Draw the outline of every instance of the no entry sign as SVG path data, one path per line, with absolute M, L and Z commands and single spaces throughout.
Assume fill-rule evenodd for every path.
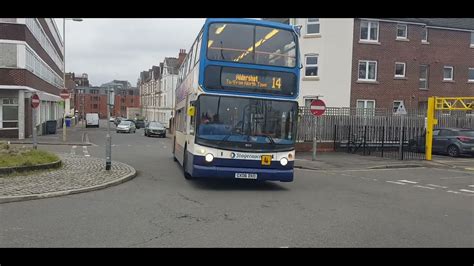
M 324 101 L 317 99 L 316 99 L 312 101 L 310 107 L 311 113 L 315 116 L 319 116 L 323 115 L 326 109 L 326 105 L 325 105 Z
M 37 94 L 33 94 L 31 97 L 31 104 L 32 108 L 36 108 L 38 107 L 40 103 L 40 99 L 38 95 Z
M 60 96 L 60 97 L 64 99 L 68 99 L 69 98 L 69 94 L 68 90 L 64 89 L 62 91 L 61 89 Z

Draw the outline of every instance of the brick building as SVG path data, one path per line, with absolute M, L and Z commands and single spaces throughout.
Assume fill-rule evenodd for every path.
M 82 117 L 87 113 L 98 113 L 100 118 L 107 118 L 107 103 L 106 88 L 100 87 L 87 87 L 77 86 L 76 89 L 76 101 L 75 103 L 76 109 L 80 117 Z
M 115 97 L 115 104 L 111 115 L 116 116 L 127 117 L 127 107 L 136 108 L 140 107 L 140 94 L 138 88 L 131 86 L 130 82 L 126 81 L 116 80 L 112 81 L 101 85 L 101 87 L 114 89 Z
M 387 20 L 355 19 L 354 24 L 353 53 L 351 87 L 351 106 L 364 107 L 372 107 L 397 108 L 402 101 L 407 108 L 426 108 L 428 96 L 474 96 L 474 19 L 410 19 L 404 18 Z
M 72 114 L 76 110 L 75 106 L 78 106 L 78 99 L 76 94 L 77 92 L 76 87 L 89 87 L 90 85 L 88 78 L 88 74 L 84 73 L 80 76 L 76 76 L 75 73 L 67 73 L 65 74 L 66 82 L 66 88 L 70 91 L 71 95 L 70 102 L 70 108 L 74 110 L 71 111 Z
M 431 96 L 474 96 L 474 19 L 470 18 L 310 18 L 294 18 L 288 19 L 280 18 L 271 20 L 302 26 L 299 40 L 303 66 L 300 83 L 300 105 L 308 105 L 314 97 L 319 96 L 326 101 L 327 106 L 377 108 L 396 108 L 402 101 L 407 108 L 426 108 L 427 98 Z
M 54 20 L 50 18 L 0 18 L 0 137 L 8 137 L 22 139 L 32 134 L 32 112 L 30 98 L 33 93 L 37 93 L 41 101 L 36 113 L 35 125 L 40 135 L 43 131 L 46 120 L 53 120 L 60 122 L 64 112 L 63 101 L 59 96 L 60 89 L 63 85 L 63 44 Z

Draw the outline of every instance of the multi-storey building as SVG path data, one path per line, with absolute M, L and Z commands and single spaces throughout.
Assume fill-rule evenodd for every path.
M 76 100 L 75 104 L 79 117 L 84 117 L 86 113 L 98 113 L 100 118 L 107 118 L 107 93 L 105 87 L 89 87 L 77 86 L 75 90 Z
M 63 86 L 63 56 L 64 46 L 53 18 L 0 18 L 0 137 L 8 137 L 22 139 L 32 134 L 32 111 L 30 98 L 33 93 L 37 93 L 41 101 L 36 113 L 35 125 L 41 135 L 44 123 L 49 120 L 56 120 L 60 122 L 64 112 L 63 101 L 59 96 L 60 90 Z
M 139 88 L 140 95 L 141 111 L 142 115 L 149 121 L 157 121 L 158 117 L 158 103 L 157 99 L 160 93 L 160 85 L 161 72 L 160 67 L 156 66 L 152 66 L 152 68 L 147 71 L 141 71 L 137 87 Z
M 114 89 L 115 98 L 114 101 L 114 107 L 112 110 L 112 116 L 116 116 L 127 117 L 127 107 L 136 108 L 140 107 L 140 96 L 139 89 L 135 87 L 131 87 L 131 83 L 127 81 L 113 80 L 113 81 L 100 85 L 104 88 Z
M 168 127 L 170 126 L 170 120 L 173 116 L 175 100 L 175 92 L 177 84 L 179 66 L 180 66 L 186 56 L 186 50 L 181 48 L 178 57 L 179 58 L 167 57 L 158 66 L 154 66 L 147 71 L 142 71 L 137 83 L 140 93 L 142 115 L 149 121 L 157 121 Z
M 328 106 L 346 106 L 372 108 L 379 107 L 396 109 L 402 102 L 408 108 L 425 108 L 428 96 L 474 96 L 474 18 L 457 18 L 453 19 L 443 18 L 388 18 L 384 19 L 374 18 L 339 19 L 331 18 L 293 18 L 291 19 L 270 19 L 301 26 L 300 44 L 302 59 L 302 65 L 300 105 L 309 105 L 312 99 L 318 96 L 325 101 Z

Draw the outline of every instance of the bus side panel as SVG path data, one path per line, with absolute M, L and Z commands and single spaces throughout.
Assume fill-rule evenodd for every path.
M 182 166 L 183 164 L 184 152 L 185 140 L 185 136 L 182 132 L 176 131 L 175 134 L 176 141 L 175 144 L 175 158 L 179 161 Z

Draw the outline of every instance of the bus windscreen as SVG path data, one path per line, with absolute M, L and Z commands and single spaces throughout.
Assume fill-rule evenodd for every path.
M 268 27 L 233 23 L 212 23 L 209 27 L 207 50 L 207 58 L 210 60 L 264 65 L 295 68 L 296 64 L 296 47 L 295 34 L 291 31 Z

